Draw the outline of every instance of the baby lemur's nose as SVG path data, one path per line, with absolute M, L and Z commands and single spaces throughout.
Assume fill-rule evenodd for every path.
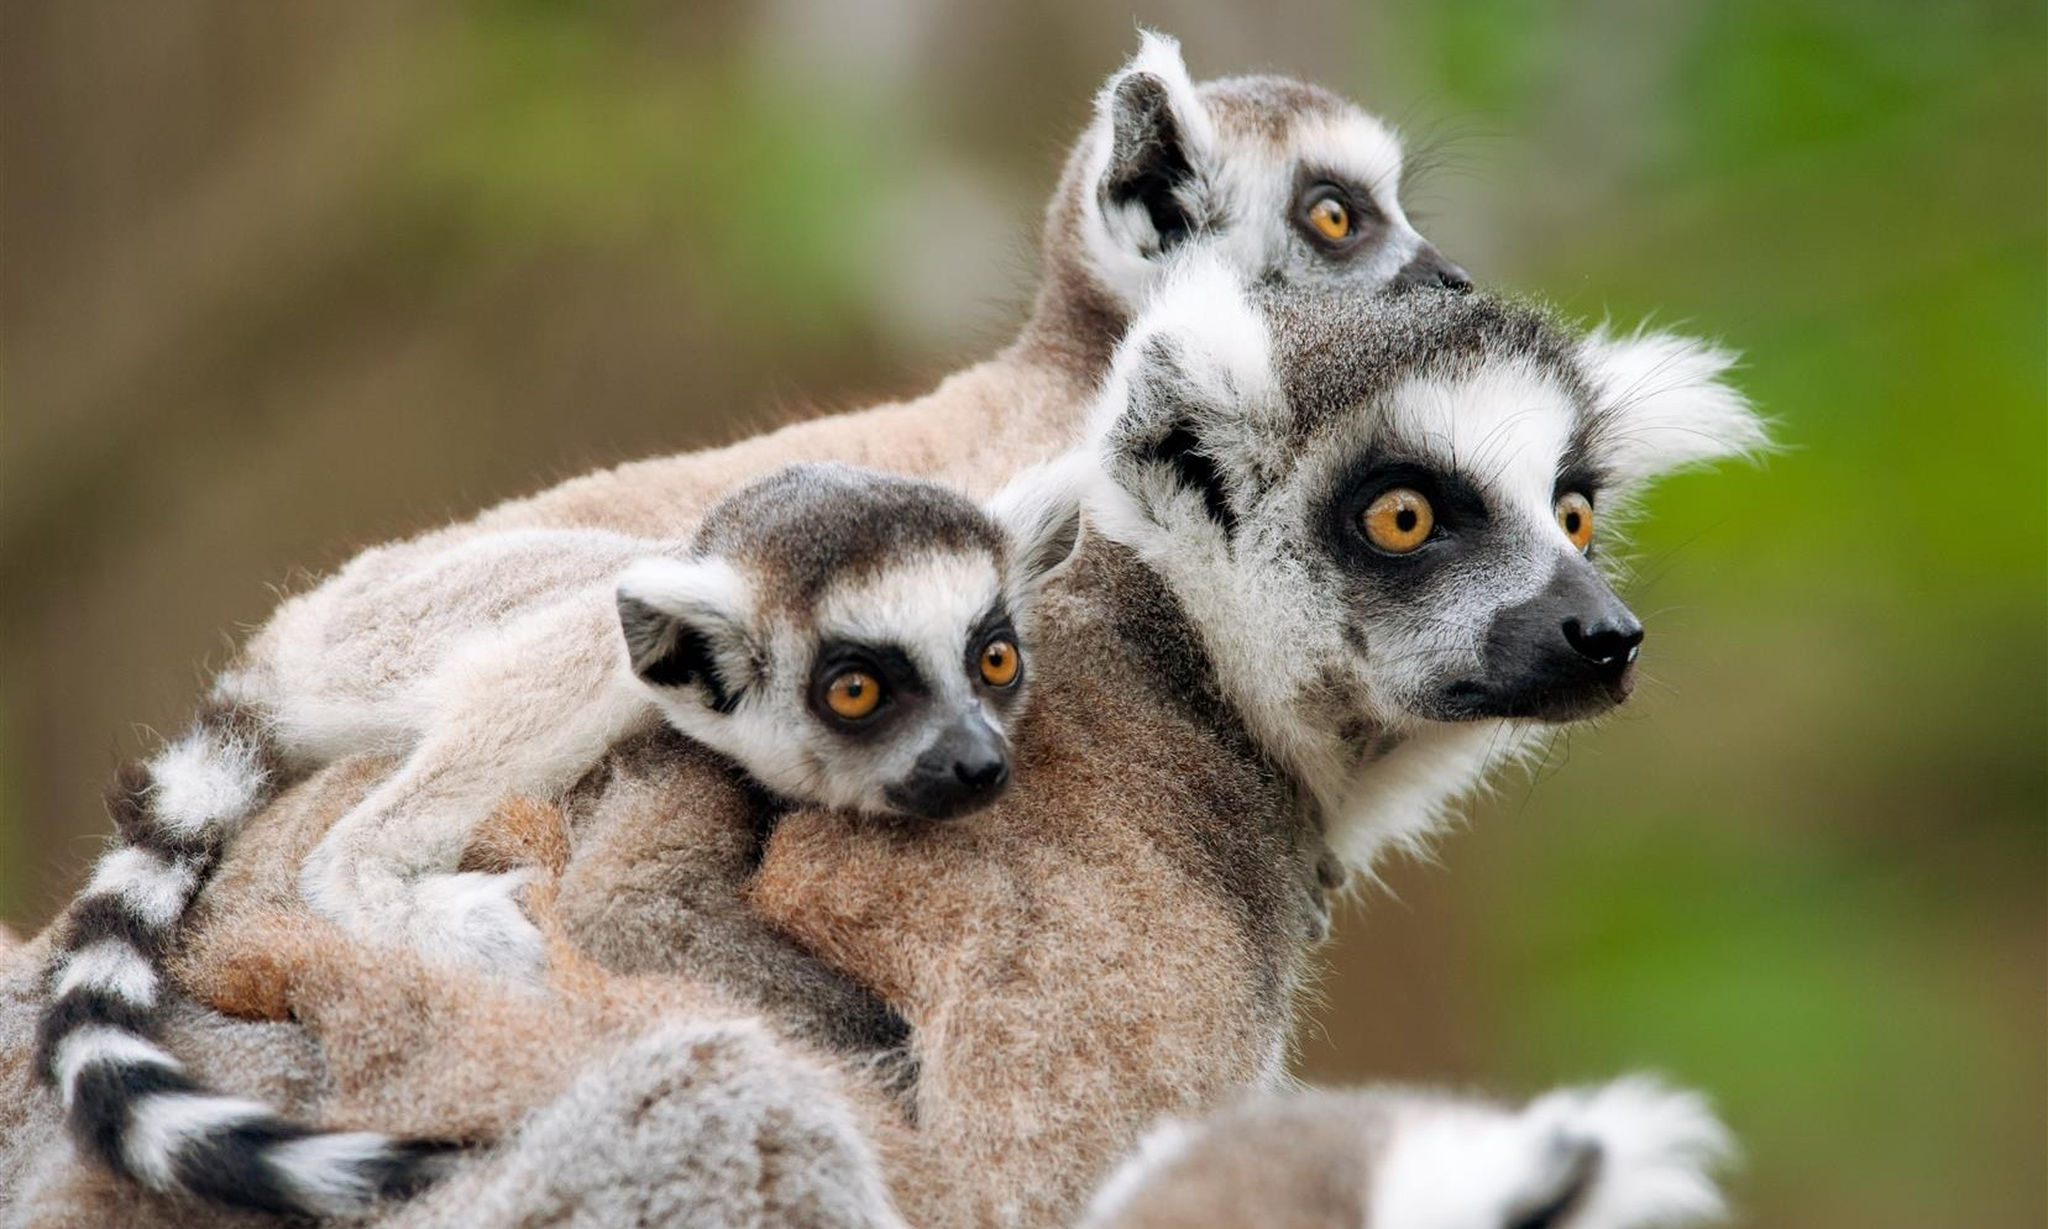
M 1007 758 L 998 754 L 991 757 L 979 757 L 958 761 L 954 765 L 954 774 L 961 783 L 971 789 L 983 789 L 1001 786 L 1007 781 L 1009 770 Z
M 1567 618 L 1562 625 L 1564 636 L 1573 649 L 1603 675 L 1612 678 L 1619 677 L 1635 660 L 1644 637 L 1644 629 L 1631 613 L 1622 610 L 1602 614 L 1584 623 L 1576 618 Z

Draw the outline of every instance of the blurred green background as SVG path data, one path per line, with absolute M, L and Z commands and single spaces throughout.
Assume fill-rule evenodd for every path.
M 1650 623 L 1649 685 L 1618 720 L 1560 743 L 1538 774 L 1506 780 L 1432 866 L 1402 865 L 1343 925 L 1302 1066 L 1315 1080 L 1401 1078 L 1519 1090 L 1646 1065 L 1712 1091 L 1747 1146 L 1736 1194 L 1750 1223 L 1810 1226 L 2039 1226 L 2048 1220 L 2048 480 L 2048 47 L 2041 3 L 1788 0 L 1166 5 L 1131 11 L 1086 2 L 436 5 L 377 0 L 327 6 L 7 0 L 0 46 L 0 529 L 5 700 L 0 733 L 0 917 L 33 928 L 75 888 L 106 824 L 96 792 L 141 725 L 173 727 L 236 627 L 263 619 L 278 581 L 598 463 L 724 440 L 795 411 L 915 391 L 1001 341 L 1023 310 L 1037 215 L 1096 83 L 1135 45 L 1135 19 L 1180 34 L 1197 77 L 1264 67 L 1321 80 L 1401 123 L 1419 154 L 1407 195 L 1427 232 L 1485 282 L 1553 295 L 1580 315 L 1674 320 L 1746 351 L 1745 385 L 1777 420 L 1786 449 L 1766 465 L 1674 480 L 1639 533 L 1634 601 Z

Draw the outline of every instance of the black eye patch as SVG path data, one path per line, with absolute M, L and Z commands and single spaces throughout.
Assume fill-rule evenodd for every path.
M 848 671 L 859 671 L 875 678 L 881 686 L 885 705 L 859 732 L 867 732 L 886 723 L 889 713 L 906 700 L 917 700 L 930 694 L 929 684 L 907 652 L 897 645 L 874 645 L 836 640 L 822 645 L 813 663 L 806 698 L 813 714 L 837 729 L 825 701 L 826 691 L 834 678 Z
M 1460 474 L 1401 459 L 1367 455 L 1358 459 L 1334 481 L 1322 515 L 1324 538 L 1333 556 L 1355 571 L 1375 573 L 1389 577 L 1412 576 L 1430 561 L 1461 550 L 1461 539 L 1483 532 L 1491 519 L 1484 499 L 1477 487 Z M 1429 503 L 1438 533 L 1426 547 L 1396 557 L 1373 549 L 1366 538 L 1361 519 L 1366 509 L 1383 493 L 1403 488 L 1419 492 Z

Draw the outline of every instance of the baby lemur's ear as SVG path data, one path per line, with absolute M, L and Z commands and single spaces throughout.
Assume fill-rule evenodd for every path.
M 1129 257 L 1151 259 L 1163 255 L 1206 222 L 1206 179 L 1216 141 L 1213 126 L 1188 74 L 1176 39 L 1146 30 L 1137 54 L 1106 82 L 1096 100 L 1102 167 L 1095 181 L 1096 201 L 1107 237 Z
M 1065 459 L 1034 467 L 1016 476 L 990 500 L 986 510 L 1010 539 L 1013 589 L 1022 594 L 1032 591 L 1071 561 L 1077 550 L 1081 529 L 1081 493 L 1074 462 Z
M 684 561 L 657 556 L 639 561 L 622 574 L 617 584 L 617 610 L 632 672 L 651 686 L 665 688 L 701 687 L 708 705 L 720 713 L 730 712 L 755 680 L 757 653 L 750 627 L 753 602 L 748 581 L 724 561 L 715 559 Z
M 1596 407 L 1585 427 L 1586 443 L 1596 465 L 1623 491 L 1685 466 L 1733 456 L 1758 453 L 1770 446 L 1765 425 L 1744 396 L 1725 379 L 1737 356 L 1703 341 L 1668 333 L 1643 331 L 1618 336 L 1603 326 L 1580 343 L 1580 358 L 1595 395 Z

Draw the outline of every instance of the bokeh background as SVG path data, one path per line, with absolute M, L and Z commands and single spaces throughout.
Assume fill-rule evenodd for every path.
M 326 5 L 6 0 L 0 48 L 0 662 L 0 918 L 33 929 L 76 887 L 106 824 L 96 796 L 115 758 L 180 720 L 233 629 L 260 621 L 293 575 L 603 462 L 720 441 L 794 411 L 912 392 L 999 343 L 1023 311 L 1038 212 L 1095 85 L 1134 45 L 1136 19 L 1180 34 L 1197 77 L 1264 67 L 1322 80 L 1400 122 L 1420 154 L 1406 195 L 1433 238 L 1486 282 L 1554 296 L 1574 313 L 1683 322 L 1747 352 L 1743 382 L 1778 421 L 1785 450 L 1765 465 L 1672 481 L 1640 533 L 1634 599 L 1651 626 L 1648 685 L 1621 718 L 1559 744 L 1542 771 L 1505 781 L 1431 865 L 1404 865 L 1344 922 L 1302 1066 L 1316 1080 L 1419 1079 L 1519 1090 L 1646 1065 L 1713 1092 L 1749 1152 L 1735 1189 L 1751 1224 L 1826 1226 L 2042 1226 L 2048 1189 L 2048 547 L 2048 47 L 2039 0 L 1646 0 L 1106 5 L 1086 1 L 452 4 L 365 0 Z

